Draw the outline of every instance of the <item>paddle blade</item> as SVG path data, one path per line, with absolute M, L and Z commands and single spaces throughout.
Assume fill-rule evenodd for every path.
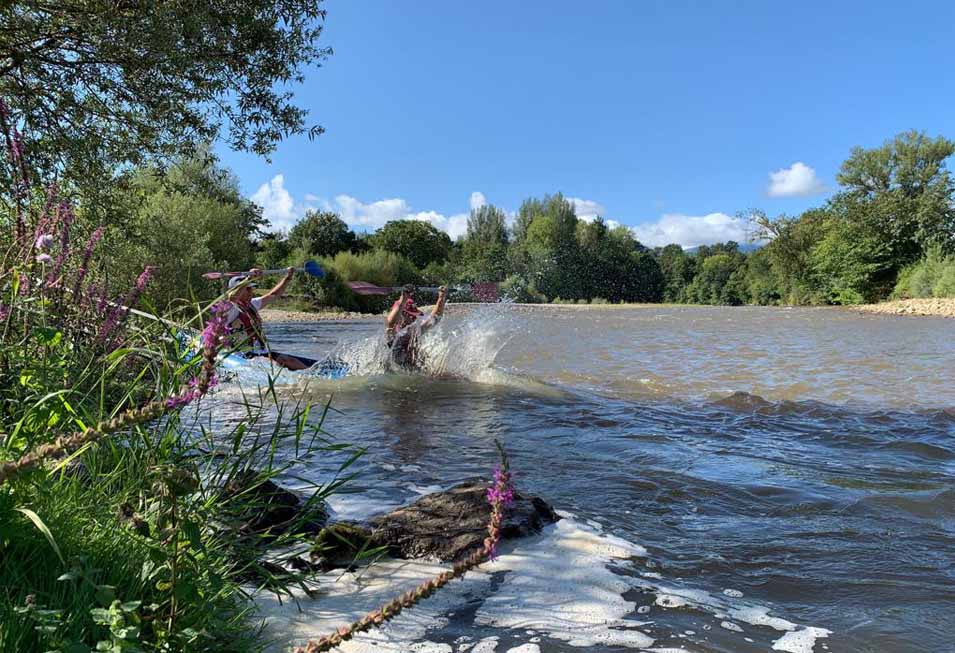
M 366 282 L 355 281 L 346 283 L 350 289 L 357 294 L 364 295 L 371 295 L 384 296 L 390 294 L 391 289 L 377 286 Z
M 325 273 L 321 266 L 315 261 L 309 260 L 304 265 L 304 271 L 308 274 L 315 277 L 320 278 L 324 277 Z

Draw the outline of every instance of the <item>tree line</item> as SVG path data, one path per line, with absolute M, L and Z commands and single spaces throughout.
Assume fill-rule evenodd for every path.
M 576 217 L 573 204 L 559 193 L 525 200 L 510 226 L 503 210 L 490 204 L 471 210 L 465 235 L 457 241 L 424 221 L 391 221 L 372 234 L 355 234 L 339 216 L 330 212 L 309 211 L 287 234 L 267 233 L 256 243 L 258 263 L 271 267 L 320 256 L 331 273 L 324 282 L 308 284 L 308 292 L 319 302 L 360 310 L 378 308 L 377 302 L 351 296 L 341 281 L 365 279 L 382 285 L 499 282 L 503 296 L 519 302 L 660 302 L 735 305 L 808 305 L 869 303 L 893 296 L 955 296 L 955 186 L 945 161 L 955 152 L 955 141 L 914 132 L 903 133 L 873 149 L 854 148 L 837 176 L 840 187 L 824 204 L 794 216 L 782 215 L 771 218 L 759 209 L 737 214 L 749 223 L 752 235 L 750 244 L 724 242 L 688 250 L 676 244 L 650 249 L 641 244 L 625 226 L 610 227 L 602 218 L 586 221 Z

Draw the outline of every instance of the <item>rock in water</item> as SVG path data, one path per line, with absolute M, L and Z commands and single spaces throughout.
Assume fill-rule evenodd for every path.
M 404 558 L 434 557 L 444 561 L 458 561 L 483 545 L 491 512 L 486 495 L 488 485 L 482 481 L 472 481 L 460 484 L 446 491 L 430 494 L 407 506 L 371 520 L 372 531 L 370 545 L 375 546 L 387 546 L 393 555 Z M 551 506 L 538 497 L 531 497 L 515 492 L 513 505 L 506 511 L 502 534 L 503 539 L 522 537 L 540 532 L 544 525 L 556 522 L 559 518 Z
M 269 479 L 262 480 L 256 471 L 247 470 L 238 474 L 225 485 L 224 490 L 227 497 L 233 498 L 231 507 L 235 513 L 232 517 L 237 523 L 238 532 L 246 534 L 268 534 L 275 535 L 286 532 L 293 527 L 300 532 L 317 533 L 325 526 L 328 516 L 324 502 L 317 501 L 305 502 L 295 493 L 280 486 Z

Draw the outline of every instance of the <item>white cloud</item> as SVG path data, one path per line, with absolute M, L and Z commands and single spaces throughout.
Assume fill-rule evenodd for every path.
M 817 176 L 814 169 L 801 162 L 796 161 L 790 167 L 778 170 L 769 174 L 770 182 L 767 192 L 770 197 L 806 196 L 820 193 L 825 191 L 826 187 Z
M 478 209 L 487 204 L 486 196 L 480 191 L 476 191 L 471 193 L 470 200 L 470 208 L 472 211 Z
M 426 222 L 448 233 L 453 240 L 466 234 L 468 213 L 460 213 L 447 216 L 436 211 L 414 211 L 405 199 L 397 198 L 388 198 L 367 203 L 355 197 L 345 194 L 339 194 L 330 201 L 311 193 L 305 193 L 303 203 L 297 202 L 284 186 L 284 175 L 278 174 L 270 181 L 261 185 L 250 199 L 263 208 L 263 215 L 274 229 L 288 230 L 303 217 L 306 210 L 313 209 L 336 212 L 350 227 L 372 232 L 391 220 L 418 220 Z M 485 195 L 478 190 L 469 196 L 469 207 L 475 209 L 488 203 Z M 512 220 L 514 214 L 508 214 Z
M 366 204 L 355 198 L 344 193 L 335 197 L 335 205 L 325 202 L 325 208 L 338 213 L 342 220 L 351 226 L 365 227 L 367 229 L 377 229 L 389 221 L 403 218 L 410 213 L 410 208 L 405 200 L 399 198 L 385 199 Z
M 732 240 L 741 243 L 747 242 L 749 238 L 748 222 L 742 218 L 733 217 L 723 213 L 717 212 L 702 216 L 689 216 L 682 214 L 665 214 L 655 222 L 638 225 L 631 228 L 632 233 L 644 246 L 655 247 L 675 243 L 687 248 Z
M 263 208 L 263 217 L 269 221 L 274 229 L 288 230 L 304 213 L 304 208 L 296 205 L 291 195 L 284 187 L 284 178 L 283 174 L 278 174 L 268 182 L 261 185 L 251 197 L 251 201 Z
M 467 226 L 468 214 L 457 214 L 447 217 L 439 213 L 432 211 L 427 211 L 414 214 L 403 218 L 424 221 L 430 223 L 435 227 L 446 232 L 454 240 L 466 234 L 467 230 Z
M 578 198 L 570 197 L 566 199 L 573 205 L 577 217 L 587 222 L 592 222 L 596 217 L 605 215 L 606 211 L 605 207 L 596 201 Z

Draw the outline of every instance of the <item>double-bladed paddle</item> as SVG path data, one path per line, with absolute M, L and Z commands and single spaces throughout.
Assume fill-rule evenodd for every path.
M 312 276 L 320 278 L 324 276 L 324 271 L 317 262 L 310 260 L 305 263 L 303 267 L 295 269 L 298 272 L 304 272 Z M 214 280 L 249 275 L 250 271 L 242 272 L 208 272 L 202 275 L 205 279 Z M 262 270 L 262 275 L 272 275 L 286 273 L 287 268 Z

